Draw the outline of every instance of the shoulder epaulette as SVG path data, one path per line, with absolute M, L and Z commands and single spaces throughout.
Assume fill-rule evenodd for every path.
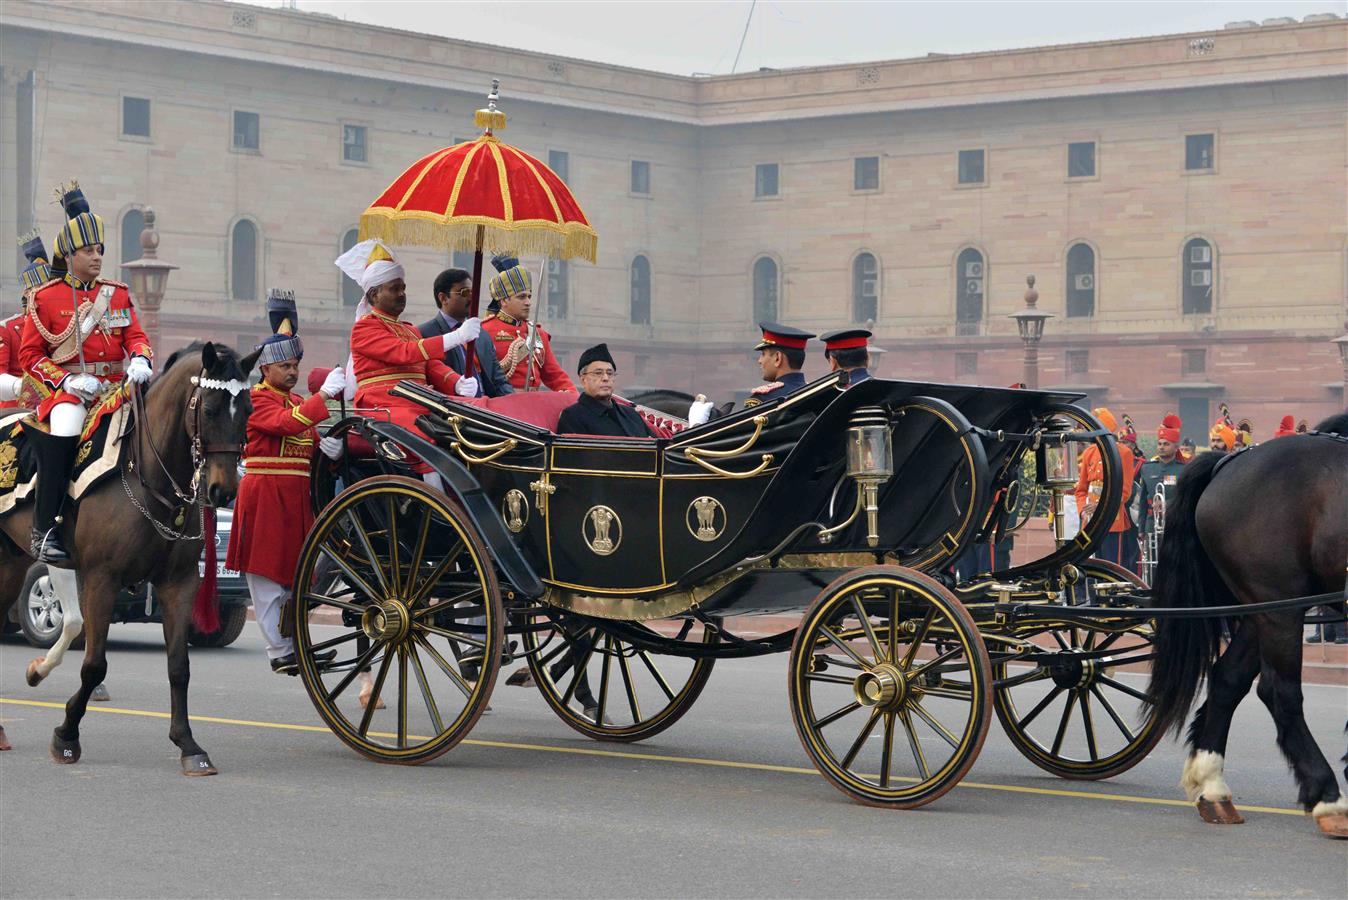
M 488 321 L 494 320 L 498 318 L 497 313 L 490 313 L 485 317 L 479 320 L 484 323 Z
M 64 278 L 59 276 L 51 279 L 39 286 L 34 292 L 35 294 L 55 284 L 64 283 Z
M 95 279 L 95 284 L 104 284 L 124 288 L 129 290 L 129 286 L 125 283 L 100 277 L 101 278 Z

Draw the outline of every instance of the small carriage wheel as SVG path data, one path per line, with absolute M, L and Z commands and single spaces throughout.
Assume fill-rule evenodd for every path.
M 301 552 L 294 584 L 311 586 L 291 603 L 295 650 L 303 683 L 320 716 L 343 743 L 380 762 L 411 764 L 427 762 L 452 748 L 469 732 L 486 707 L 499 670 L 504 634 L 504 613 L 491 558 L 466 513 L 454 501 L 413 478 L 380 476 L 361 481 L 335 498 L 317 518 Z M 477 681 L 464 679 L 457 658 L 471 654 L 482 658 Z M 372 681 L 373 693 L 362 707 L 358 682 L 363 671 Z M 314 654 L 336 649 L 337 659 L 320 667 Z
M 994 666 L 994 707 L 1004 730 L 1014 746 L 1037 767 L 1063 778 L 1074 780 L 1100 780 L 1123 773 L 1142 761 L 1164 736 L 1153 711 L 1142 721 L 1136 721 L 1136 709 L 1144 694 L 1142 683 L 1130 684 L 1118 669 L 1146 669 L 1154 652 L 1151 624 L 1141 623 L 1125 632 L 1107 632 L 1079 627 L 1048 628 L 1034 636 L 1044 648 L 1063 654 L 1052 664 L 1041 663 L 1029 668 L 1001 662 Z M 1086 577 L 1086 584 L 1099 580 L 1114 582 L 1127 581 L 1144 590 L 1145 582 L 1135 574 L 1111 562 L 1091 559 L 1076 564 Z M 1104 659 L 1089 658 L 1103 650 L 1111 651 Z
M 531 651 L 528 657 L 529 668 L 546 702 L 568 726 L 587 736 L 601 741 L 636 742 L 658 734 L 678 721 L 697 699 L 709 679 L 715 659 L 666 656 L 634 645 L 607 631 L 595 620 L 560 616 L 551 630 L 524 629 L 524 649 Z M 671 620 L 671 624 L 683 632 L 683 640 L 710 645 L 717 641 L 716 633 L 701 623 Z M 533 625 L 546 620 L 546 615 L 536 615 Z M 700 639 L 688 635 L 701 630 Z
M 987 650 L 971 616 L 956 597 L 927 575 L 899 566 L 872 566 L 851 571 L 828 585 L 808 608 L 793 645 L 789 670 L 789 691 L 793 720 L 806 751 L 822 775 L 844 793 L 867 805 L 913 809 L 934 801 L 956 785 L 972 765 L 982 747 L 991 719 L 991 670 Z

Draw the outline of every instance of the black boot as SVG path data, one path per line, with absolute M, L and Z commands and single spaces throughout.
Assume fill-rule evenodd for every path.
M 59 437 L 29 429 L 28 434 L 38 454 L 38 471 L 31 541 L 32 555 L 41 562 L 58 564 L 69 561 L 70 557 L 63 543 L 60 519 L 68 488 L 79 440 L 78 436 Z

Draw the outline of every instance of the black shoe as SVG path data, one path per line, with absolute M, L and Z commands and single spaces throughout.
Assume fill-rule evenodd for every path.
M 27 432 L 30 441 L 38 452 L 38 468 L 31 536 L 31 554 L 36 560 L 50 564 L 68 563 L 70 556 L 63 543 L 61 515 L 79 442 L 79 437 L 58 437 L 30 428 Z
M 291 653 L 282 657 L 271 659 L 270 664 L 273 672 L 280 674 L 297 675 L 299 670 L 295 655 Z M 313 659 L 318 665 L 320 669 L 335 659 L 337 651 L 333 649 L 313 653 Z
M 613 727 L 614 723 L 606 714 L 603 718 L 603 722 L 599 722 L 599 709 L 597 704 L 584 706 L 584 715 L 592 723 L 605 727 Z
M 1317 633 L 1315 633 L 1305 638 L 1305 643 L 1310 644 L 1318 644 L 1323 642 L 1321 635 Z
M 461 662 L 460 667 L 461 677 L 468 682 L 476 682 L 479 678 L 481 673 L 480 666 L 475 662 Z

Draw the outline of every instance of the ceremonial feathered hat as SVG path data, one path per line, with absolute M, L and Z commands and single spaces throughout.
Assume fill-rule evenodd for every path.
M 271 287 L 267 296 L 266 307 L 269 321 L 273 334 L 254 348 L 261 351 L 258 361 L 260 365 L 269 365 L 293 359 L 300 360 L 303 356 L 303 346 L 298 334 L 298 317 L 294 291 Z
M 532 291 L 532 280 L 530 274 L 512 254 L 499 254 L 490 259 L 497 273 L 489 282 L 489 291 L 494 304 L 498 305 L 502 301 L 513 295 Z
M 25 294 L 39 287 L 52 278 L 52 269 L 40 234 L 34 230 L 19 239 L 19 243 L 28 262 L 21 274 Z
M 577 373 L 581 372 L 590 364 L 597 361 L 602 362 L 607 362 L 616 369 L 616 365 L 605 343 L 601 343 L 583 351 L 579 359 Z
M 87 199 L 76 181 L 72 180 L 69 185 L 62 184 L 55 190 L 67 220 L 56 240 L 56 258 L 64 259 L 82 247 L 105 243 L 105 232 L 102 218 L 92 213 Z
M 1129 415 L 1125 413 L 1122 419 L 1122 431 L 1119 436 L 1121 440 L 1136 447 L 1138 438 L 1138 434 L 1136 430 L 1134 422 Z
M 1173 413 L 1169 413 L 1164 416 L 1161 424 L 1157 430 L 1157 436 L 1158 440 L 1164 440 L 1173 443 L 1178 443 L 1181 437 L 1182 421 L 1179 416 Z

